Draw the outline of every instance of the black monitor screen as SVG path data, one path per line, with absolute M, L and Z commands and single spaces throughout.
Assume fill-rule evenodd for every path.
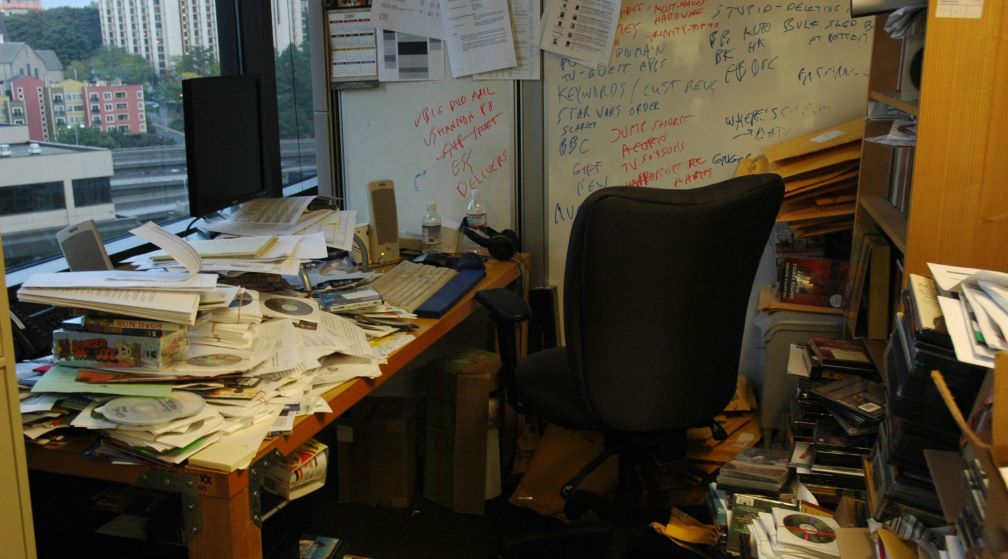
M 252 76 L 223 76 L 182 80 L 189 204 L 189 214 L 194 217 L 202 217 L 254 198 L 274 195 L 274 190 L 266 177 L 260 113 L 259 78 Z

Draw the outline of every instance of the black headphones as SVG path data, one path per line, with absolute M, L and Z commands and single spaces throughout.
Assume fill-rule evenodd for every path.
M 485 232 L 470 227 L 467 222 L 467 218 L 463 218 L 460 228 L 464 235 L 477 244 L 488 249 L 489 254 L 496 259 L 504 261 L 510 260 L 517 252 L 520 243 L 517 234 L 512 230 L 508 229 L 498 232 L 488 226 L 485 228 Z

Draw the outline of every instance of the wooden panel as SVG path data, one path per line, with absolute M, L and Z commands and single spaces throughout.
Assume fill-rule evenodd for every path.
M 36 557 L 32 512 L 28 482 L 26 456 L 19 407 L 19 401 L 13 357 L 14 353 L 9 320 L 0 320 L 0 416 L 0 502 L 4 504 L 5 514 L 0 515 L 0 540 L 3 544 L 3 556 L 8 557 L 27 557 L 32 558 Z M 8 317 L 9 311 L 3 264 L 3 254 L 0 246 L 0 317 Z
M 1008 162 L 1003 153 L 1008 140 L 1008 99 L 1003 93 L 1008 90 L 1008 34 L 1004 33 L 1008 8 L 1007 3 L 987 1 L 983 7 L 983 17 L 979 19 L 935 18 L 936 2 L 931 2 L 927 26 L 920 105 L 920 119 L 908 231 L 909 239 L 905 272 L 927 275 L 926 262 L 933 261 L 956 265 L 1008 270 L 1008 251 L 1003 247 L 1008 236 Z

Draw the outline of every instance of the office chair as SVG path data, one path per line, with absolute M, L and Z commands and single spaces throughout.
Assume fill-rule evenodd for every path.
M 530 317 L 528 305 L 508 289 L 482 290 L 475 298 L 488 308 L 497 326 L 508 400 L 517 411 L 569 429 L 602 431 L 606 449 L 586 470 L 617 453 L 619 472 L 609 525 L 601 528 L 608 537 L 607 557 L 622 557 L 646 531 L 642 516 L 641 477 L 659 464 L 685 459 L 687 428 L 712 425 L 734 393 L 747 306 L 756 270 L 782 200 L 784 188 L 780 176 L 766 174 L 734 178 L 690 191 L 616 186 L 595 192 L 582 202 L 572 226 L 566 261 L 563 314 L 566 345 L 516 359 L 515 324 Z M 567 499 L 576 494 L 576 485 L 588 472 L 582 471 L 561 491 Z M 522 547 L 521 543 L 503 549 L 505 555 Z

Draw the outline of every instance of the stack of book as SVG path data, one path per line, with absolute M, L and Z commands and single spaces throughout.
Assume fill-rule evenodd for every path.
M 851 229 L 855 210 L 855 199 L 861 150 L 861 140 L 864 134 L 864 119 L 860 118 L 784 141 L 764 148 L 764 155 L 753 158 L 743 158 L 735 174 L 742 175 L 769 172 L 779 174 L 785 181 L 785 199 L 778 216 L 778 221 L 788 223 L 798 237 L 816 236 Z
M 781 449 L 747 448 L 738 453 L 727 463 L 722 466 L 717 476 L 717 484 L 719 489 L 732 493 L 756 493 L 778 497 L 791 475 L 789 462 L 790 454 L 789 450 Z
M 62 321 L 62 327 L 53 331 L 53 356 L 57 362 L 80 367 L 115 368 L 140 368 L 156 371 L 163 370 L 186 355 L 189 345 L 189 325 L 151 320 L 134 319 L 109 315 L 87 314 Z
M 859 341 L 812 336 L 806 345 L 795 344 L 791 350 L 796 356 L 789 364 L 789 374 L 800 376 L 795 398 L 791 405 L 790 440 L 792 444 L 792 462 L 798 479 L 823 502 L 837 502 L 845 495 L 863 498 L 866 486 L 862 463 L 873 447 L 880 424 L 885 415 L 885 394 L 875 366 L 865 346 Z
M 945 321 L 936 299 L 936 289 L 932 279 L 911 274 L 903 299 L 904 312 L 896 313 L 893 330 L 885 351 L 889 413 L 882 425 L 868 467 L 871 471 L 870 504 L 874 517 L 883 519 L 910 513 L 925 520 L 940 521 L 942 511 L 924 454 L 925 449 L 958 451 L 960 432 L 930 376 L 932 370 L 940 370 L 957 405 L 963 410 L 971 410 L 984 378 L 985 368 L 963 363 L 956 358 L 951 339 L 944 325 Z

